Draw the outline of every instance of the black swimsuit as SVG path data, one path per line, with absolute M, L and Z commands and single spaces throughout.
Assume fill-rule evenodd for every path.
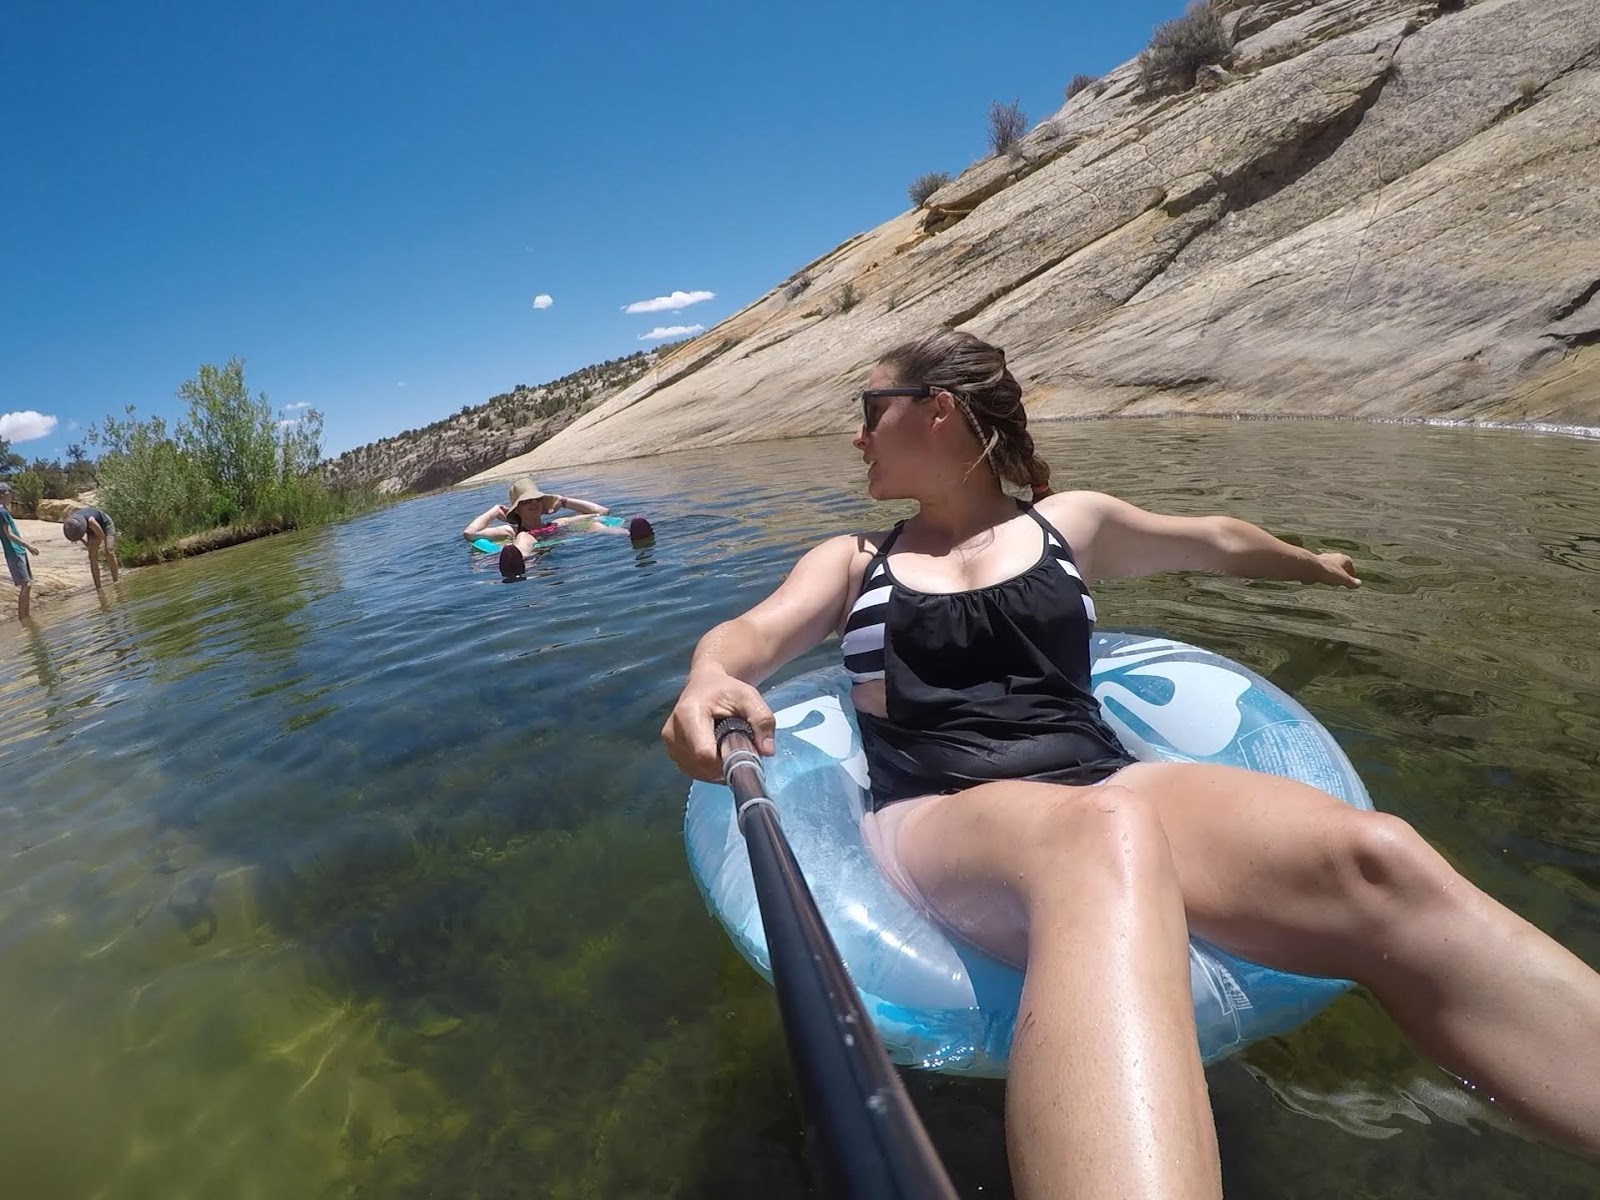
M 998 584 L 956 593 L 921 593 L 895 580 L 887 558 L 905 523 L 897 524 L 866 568 L 862 590 L 847 619 L 843 642 L 846 669 L 855 682 L 884 679 L 887 719 L 857 712 L 876 807 L 915 796 L 953 792 L 994 780 L 1032 780 L 1073 784 L 1096 783 L 1133 761 L 1104 720 L 1090 689 L 1089 641 L 1095 609 L 1065 540 L 1033 507 L 1026 508 L 1043 532 L 1041 556 L 1031 568 Z

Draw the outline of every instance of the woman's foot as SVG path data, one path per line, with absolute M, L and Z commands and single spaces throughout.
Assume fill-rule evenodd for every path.
M 512 579 L 523 575 L 525 571 L 525 557 L 522 551 L 513 543 L 507 545 L 501 550 L 499 560 L 499 568 L 503 578 Z
M 630 539 L 635 542 L 640 542 L 654 539 L 654 531 L 650 522 L 644 516 L 635 516 L 629 521 L 628 528 Z

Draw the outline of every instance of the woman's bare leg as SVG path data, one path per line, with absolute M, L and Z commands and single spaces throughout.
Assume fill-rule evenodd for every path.
M 646 518 L 636 516 L 621 524 L 613 525 L 604 524 L 598 519 L 582 526 L 583 531 L 627 537 L 635 541 L 641 541 L 654 536 L 653 528 Z
M 1280 969 L 1353 978 L 1368 987 L 1418 1049 L 1545 1135 L 1587 1156 L 1600 1158 L 1600 975 L 1552 939 L 1468 882 L 1402 820 L 1382 814 L 1360 813 L 1303 784 L 1237 769 L 1177 764 L 1137 764 L 1119 773 L 1115 780 L 1155 806 L 1170 845 L 1193 932 L 1243 957 Z
M 1130 791 L 1012 783 L 984 785 L 961 794 L 917 801 L 895 833 L 897 861 L 941 916 L 973 940 L 1014 957 L 1017 932 L 1025 930 L 1028 967 L 1015 1032 L 1007 1094 L 1007 1133 L 1015 1191 L 1026 1200 L 1068 1197 L 1219 1197 L 1220 1177 L 1215 1135 L 1193 1022 L 1182 898 L 1167 842 L 1153 808 Z

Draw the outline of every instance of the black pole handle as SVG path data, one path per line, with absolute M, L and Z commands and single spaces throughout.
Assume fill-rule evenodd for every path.
M 764 769 L 755 748 L 753 726 L 740 717 L 717 720 L 714 731 L 725 780 L 734 797 L 740 830 L 745 837 L 786 1038 L 813 1153 L 822 1170 L 827 1194 L 852 1200 L 955 1200 L 956 1193 L 872 1025 L 781 828 L 776 806 L 766 794 Z
M 719 757 L 722 753 L 724 739 L 731 734 L 739 734 L 745 737 L 754 748 L 755 734 L 753 726 L 745 718 L 734 716 L 717 719 L 714 726 L 714 736 Z

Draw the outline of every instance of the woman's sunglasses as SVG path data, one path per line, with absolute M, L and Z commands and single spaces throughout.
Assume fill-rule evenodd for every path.
M 869 389 L 862 392 L 862 419 L 863 429 L 869 433 L 873 431 L 888 408 L 890 404 L 877 404 L 876 401 L 905 397 L 925 399 L 932 395 L 936 389 L 930 385 L 925 384 L 916 386 Z

